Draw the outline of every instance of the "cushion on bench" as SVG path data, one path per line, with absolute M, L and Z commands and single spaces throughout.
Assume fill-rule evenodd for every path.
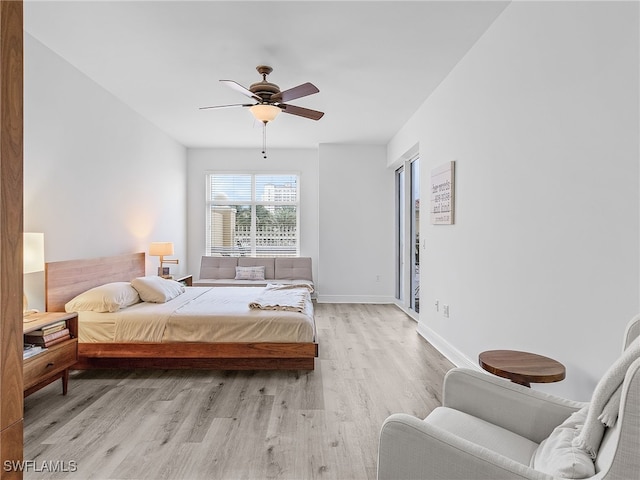
M 200 276 L 201 279 L 214 279 L 225 278 L 234 279 L 236 273 L 235 268 L 237 265 L 237 257 L 213 257 L 203 256 L 201 261 Z
M 312 281 L 312 271 L 311 258 L 307 257 L 275 257 L 275 278 L 280 280 L 285 279 L 293 280 L 294 279 L 302 279 Z
M 265 266 L 265 273 L 264 277 L 266 281 L 267 280 L 275 278 L 275 258 L 249 257 L 237 257 L 237 266 L 244 267 Z

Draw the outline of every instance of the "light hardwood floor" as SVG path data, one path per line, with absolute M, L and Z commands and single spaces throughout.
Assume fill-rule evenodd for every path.
M 453 365 L 416 333 L 416 323 L 393 305 L 317 304 L 316 308 L 319 354 L 314 372 L 98 371 L 72 373 L 67 397 L 61 395 L 60 381 L 50 385 L 25 399 L 25 459 L 34 462 L 23 478 L 114 479 L 375 479 L 378 435 L 382 421 L 393 412 L 405 412 L 422 418 L 441 403 L 442 377 Z M 76 471 L 51 473 L 45 470 L 57 462 L 59 468 Z

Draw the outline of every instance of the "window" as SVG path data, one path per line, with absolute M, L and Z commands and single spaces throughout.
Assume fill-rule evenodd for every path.
M 208 173 L 207 178 L 207 202 L 206 255 L 243 256 L 299 256 L 299 176 L 295 174 L 221 173 Z

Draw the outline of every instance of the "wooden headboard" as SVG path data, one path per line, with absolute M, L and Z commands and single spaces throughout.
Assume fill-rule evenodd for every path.
M 45 263 L 45 303 L 47 311 L 64 311 L 64 305 L 77 295 L 89 289 L 109 282 L 128 281 L 146 274 L 145 263 L 145 252 L 115 256 Z

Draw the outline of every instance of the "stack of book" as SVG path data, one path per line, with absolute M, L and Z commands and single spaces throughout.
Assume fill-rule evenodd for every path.
M 26 359 L 36 355 L 46 350 L 44 347 L 32 344 L 24 344 L 23 355 L 23 359 Z
M 24 335 L 24 342 L 27 344 L 31 344 L 45 348 L 49 347 L 67 340 L 71 338 L 69 329 L 67 328 L 66 321 L 62 319 L 62 321 L 52 324 Z

